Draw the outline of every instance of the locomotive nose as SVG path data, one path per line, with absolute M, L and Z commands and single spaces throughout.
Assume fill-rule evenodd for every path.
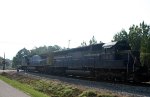
M 143 82 L 148 82 L 150 80 L 150 76 L 149 71 L 147 67 L 148 66 L 141 66 L 140 65 L 139 70 L 136 71 L 136 75 L 138 79 L 139 80 Z

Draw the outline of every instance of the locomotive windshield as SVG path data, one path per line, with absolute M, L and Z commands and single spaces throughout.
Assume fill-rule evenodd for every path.
M 120 51 L 121 50 L 131 50 L 130 46 L 129 45 L 126 41 L 119 41 L 121 42 L 117 42 L 115 49 Z

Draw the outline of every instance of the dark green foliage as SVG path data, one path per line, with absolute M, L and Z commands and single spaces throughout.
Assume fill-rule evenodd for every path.
M 141 25 L 132 25 L 129 29 L 129 33 L 128 33 L 124 30 L 123 30 L 120 32 L 114 35 L 114 40 L 112 41 L 117 41 L 126 40 L 128 41 L 130 45 L 132 50 L 140 51 L 141 55 L 140 54 L 140 59 L 143 65 L 146 65 L 150 67 L 150 26 L 148 25 L 143 22 L 141 23 L 139 24 Z
M 133 25 L 133 26 L 129 28 L 129 42 L 131 46 L 131 49 L 134 50 L 140 51 L 141 46 L 142 34 L 142 30 L 137 26 Z
M 45 46 L 42 46 L 37 48 L 37 47 L 31 50 L 31 55 L 30 53 L 31 57 L 33 55 L 39 55 L 49 53 L 55 51 L 63 49 L 59 46 L 57 45 L 53 45 L 55 46 L 47 46 L 49 47 Z
M 94 91 L 91 91 L 87 90 L 89 91 L 84 91 L 78 96 L 81 97 L 119 97 L 115 95 L 105 94 L 99 94 Z
M 150 26 L 146 25 L 144 22 L 140 24 L 140 28 L 142 29 L 143 37 L 142 35 L 141 48 L 141 62 L 145 65 L 147 65 L 150 69 Z
M 97 41 L 94 36 L 93 36 L 91 40 L 89 41 L 89 45 L 96 44 L 97 42 Z
M 82 47 L 87 46 L 86 42 L 84 40 L 81 44 Z
M 37 55 L 48 54 L 52 52 L 57 50 L 61 50 L 61 47 L 57 45 L 53 45 L 55 46 L 50 46 L 46 47 L 48 46 L 43 46 L 42 48 L 42 46 L 37 48 L 37 47 L 31 50 L 26 50 L 28 49 L 24 48 L 19 51 L 18 52 L 14 58 L 13 57 L 13 62 L 12 66 L 15 68 L 16 68 L 22 65 L 25 65 L 26 61 L 25 63 L 26 60 L 26 56 L 30 57 L 29 56 Z
M 113 39 L 115 39 L 112 41 L 119 41 L 124 40 L 128 41 L 129 39 L 128 38 L 128 34 L 123 28 L 121 31 L 114 35 Z
M 80 97 L 97 97 L 97 94 L 93 91 L 83 91 L 85 92 L 81 92 L 83 93 L 78 96 Z
M 81 91 L 79 89 L 71 87 L 72 86 L 61 84 L 56 82 L 50 81 L 38 80 L 40 81 L 36 81 L 34 84 L 32 84 L 35 89 L 41 92 L 43 92 L 52 96 L 53 97 L 77 97 Z
M 23 61 L 25 57 L 26 56 L 30 55 L 30 51 L 25 48 L 24 48 L 19 51 L 18 52 L 14 58 L 13 57 L 13 62 L 12 66 L 15 68 L 23 64 Z
M 12 64 L 12 61 L 8 59 L 5 59 L 5 68 L 7 69 L 11 69 L 12 67 L 11 62 Z M 3 64 L 4 58 L 0 57 L 0 69 L 3 69 L 4 62 Z
M 89 44 L 86 43 L 86 41 L 84 41 L 81 43 L 81 47 L 83 47 L 89 45 L 97 44 L 97 41 L 94 36 L 90 39 Z M 99 43 L 103 43 L 101 40 Z
M 100 95 L 97 97 L 117 97 L 119 96 L 115 96 L 107 95 Z

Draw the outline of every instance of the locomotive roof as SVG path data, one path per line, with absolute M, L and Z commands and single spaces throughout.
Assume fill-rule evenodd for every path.
M 53 53 L 57 55 L 58 54 L 65 54 L 70 52 L 83 51 L 90 51 L 88 50 L 93 51 L 99 51 L 103 49 L 104 48 L 110 48 L 114 47 L 118 49 L 130 49 L 129 44 L 128 45 L 127 41 L 118 41 L 116 42 L 102 43 L 90 45 L 88 46 L 80 47 L 69 49 L 60 51 L 56 51 Z
M 114 46 L 114 44 L 115 46 L 117 42 L 108 42 L 110 43 L 106 43 L 101 47 L 106 48 L 110 48 Z
M 96 49 L 102 49 L 102 47 L 104 43 L 100 43 L 98 44 L 94 44 L 82 47 L 73 48 L 65 50 L 59 51 L 54 51 L 54 53 L 58 53 L 57 52 L 59 53 L 62 52 L 62 53 L 74 51 L 85 51 L 91 49 L 95 50 Z
M 113 42 L 106 43 L 101 47 L 106 48 L 110 48 L 115 47 L 117 49 L 123 49 L 130 50 L 131 49 L 128 42 L 124 40 L 121 41 Z

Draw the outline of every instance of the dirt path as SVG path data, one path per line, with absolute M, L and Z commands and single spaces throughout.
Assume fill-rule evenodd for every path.
M 30 96 L 24 93 L 23 92 L 16 89 L 4 82 L 5 81 L 0 80 L 0 97 L 30 97 Z

